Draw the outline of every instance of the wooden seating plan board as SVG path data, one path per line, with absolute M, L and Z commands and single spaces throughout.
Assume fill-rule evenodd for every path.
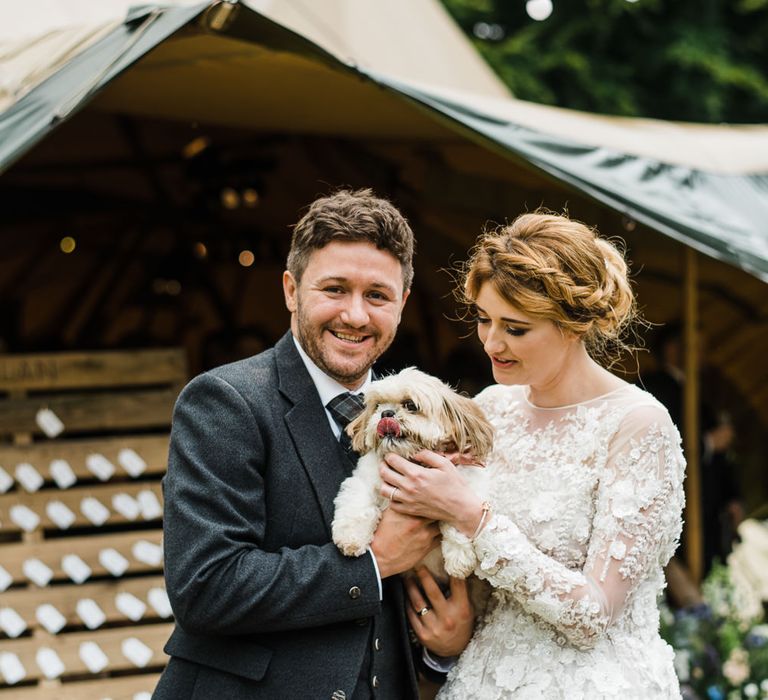
M 186 379 L 186 361 L 181 349 L 0 356 L 0 700 L 148 700 L 168 657 L 161 651 L 172 630 L 171 612 L 162 575 L 162 511 L 161 480 L 166 468 L 168 434 L 174 401 Z

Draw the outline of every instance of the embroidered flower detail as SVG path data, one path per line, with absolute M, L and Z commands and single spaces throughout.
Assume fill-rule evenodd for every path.
M 558 501 L 558 496 L 551 492 L 543 492 L 536 496 L 533 500 L 530 507 L 530 514 L 532 519 L 538 522 L 549 521 L 558 515 L 561 511 Z
M 627 549 L 626 544 L 620 540 L 616 540 L 611 544 L 608 552 L 609 556 L 617 560 L 621 560 L 625 557 Z

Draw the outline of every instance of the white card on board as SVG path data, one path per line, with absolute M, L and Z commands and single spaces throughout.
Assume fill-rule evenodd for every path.
M 115 605 L 119 611 L 131 620 L 135 622 L 141 619 L 145 613 L 147 608 L 146 604 L 134 595 L 128 592 L 119 592 L 115 599 Z
M 81 500 L 80 509 L 83 515 L 92 523 L 97 526 L 100 526 L 109 519 L 110 511 L 99 500 L 93 497 L 86 497 Z
M 62 433 L 64 429 L 64 425 L 60 418 L 56 415 L 54 411 L 49 408 L 45 408 L 37 411 L 35 419 L 38 426 L 48 438 L 53 438 Z
M 10 508 L 9 513 L 11 520 L 19 527 L 26 532 L 32 532 L 37 528 L 40 522 L 40 518 L 36 513 L 26 506 L 22 504 L 16 504 Z
M 141 475 L 147 468 L 147 464 L 141 456 L 131 448 L 122 448 L 118 454 L 117 461 L 130 476 L 135 478 Z
M 92 630 L 101 626 L 106 620 L 106 615 L 96 602 L 89 598 L 85 598 L 78 601 L 76 605 L 76 613 L 87 627 Z
M 40 647 L 36 654 L 36 663 L 45 677 L 49 679 L 54 679 L 59 677 L 65 671 L 65 667 L 55 650 L 48 647 Z
M 43 587 L 47 585 L 53 577 L 53 571 L 42 561 L 36 558 L 31 558 L 24 561 L 22 568 L 24 575 L 30 580 L 38 586 Z
M 135 559 L 151 566 L 158 566 L 162 563 L 163 557 L 163 553 L 162 548 L 158 545 L 145 540 L 139 540 L 132 545 L 132 554 Z
M 66 489 L 76 483 L 77 479 L 76 475 L 67 461 L 63 459 L 56 459 L 51 462 L 49 468 L 51 476 L 59 488 Z
M 0 609 L 0 627 L 10 638 L 15 638 L 22 634 L 27 629 L 27 625 L 23 618 L 17 613 L 15 609 L 8 607 L 4 607 Z
M 108 658 L 101 648 L 95 642 L 89 641 L 80 644 L 79 651 L 80 658 L 88 669 L 93 673 L 98 673 L 104 669 L 109 663 Z
M 13 579 L 9 572 L 0 564 L 0 592 L 4 591 L 10 586 L 13 581 Z
M 45 603 L 37 607 L 36 612 L 36 618 L 42 627 L 52 634 L 57 634 L 66 624 L 66 619 L 56 607 L 49 603 Z
M 61 501 L 49 501 L 46 506 L 46 513 L 49 519 L 60 529 L 67 529 L 75 522 L 76 518 L 75 514 Z
M 14 480 L 2 466 L 0 466 L 0 493 L 5 493 L 13 486 Z
M 145 667 L 151 661 L 153 654 L 152 649 L 135 637 L 130 637 L 123 640 L 121 647 L 123 655 L 137 667 Z
M 44 479 L 34 466 L 29 463 L 24 462 L 17 465 L 15 469 L 15 475 L 16 479 L 26 491 L 33 493 L 40 489 L 44 482 Z
M 76 584 L 81 584 L 91 576 L 92 570 L 77 554 L 69 554 L 62 557 L 61 567 L 68 577 Z
M 11 652 L 0 652 L 0 673 L 8 685 L 14 685 L 26 677 L 26 670 L 17 655 Z
M 102 454 L 95 453 L 87 456 L 86 461 L 86 466 L 90 472 L 100 480 L 102 481 L 106 481 L 115 473 L 115 466 Z
M 155 587 L 148 591 L 147 598 L 150 604 L 160 617 L 167 618 L 172 615 L 172 611 L 169 599 L 165 588 Z
M 138 503 L 133 497 L 126 493 L 116 493 L 112 498 L 112 506 L 114 510 L 122 515 L 128 520 L 133 521 L 139 516 L 140 511 L 140 507 Z
M 117 577 L 121 576 L 129 568 L 129 563 L 127 559 L 115 549 L 111 548 L 105 548 L 100 551 L 98 557 L 100 564 L 111 574 Z
M 149 490 L 142 490 L 136 497 L 140 508 L 143 519 L 148 520 L 152 520 L 160 518 L 162 515 L 162 507 L 157 497 L 153 491 Z

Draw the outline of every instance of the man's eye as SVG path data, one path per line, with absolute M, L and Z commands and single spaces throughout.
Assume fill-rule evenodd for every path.
M 414 413 L 418 411 L 418 406 L 411 400 L 409 399 L 402 402 L 402 406 L 407 410 Z

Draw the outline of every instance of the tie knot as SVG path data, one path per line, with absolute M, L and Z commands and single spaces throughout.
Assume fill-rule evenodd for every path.
M 360 414 L 364 405 L 364 398 L 362 394 L 353 394 L 349 392 L 345 392 L 336 396 L 327 404 L 327 408 L 333 418 L 342 430 L 356 417 Z

